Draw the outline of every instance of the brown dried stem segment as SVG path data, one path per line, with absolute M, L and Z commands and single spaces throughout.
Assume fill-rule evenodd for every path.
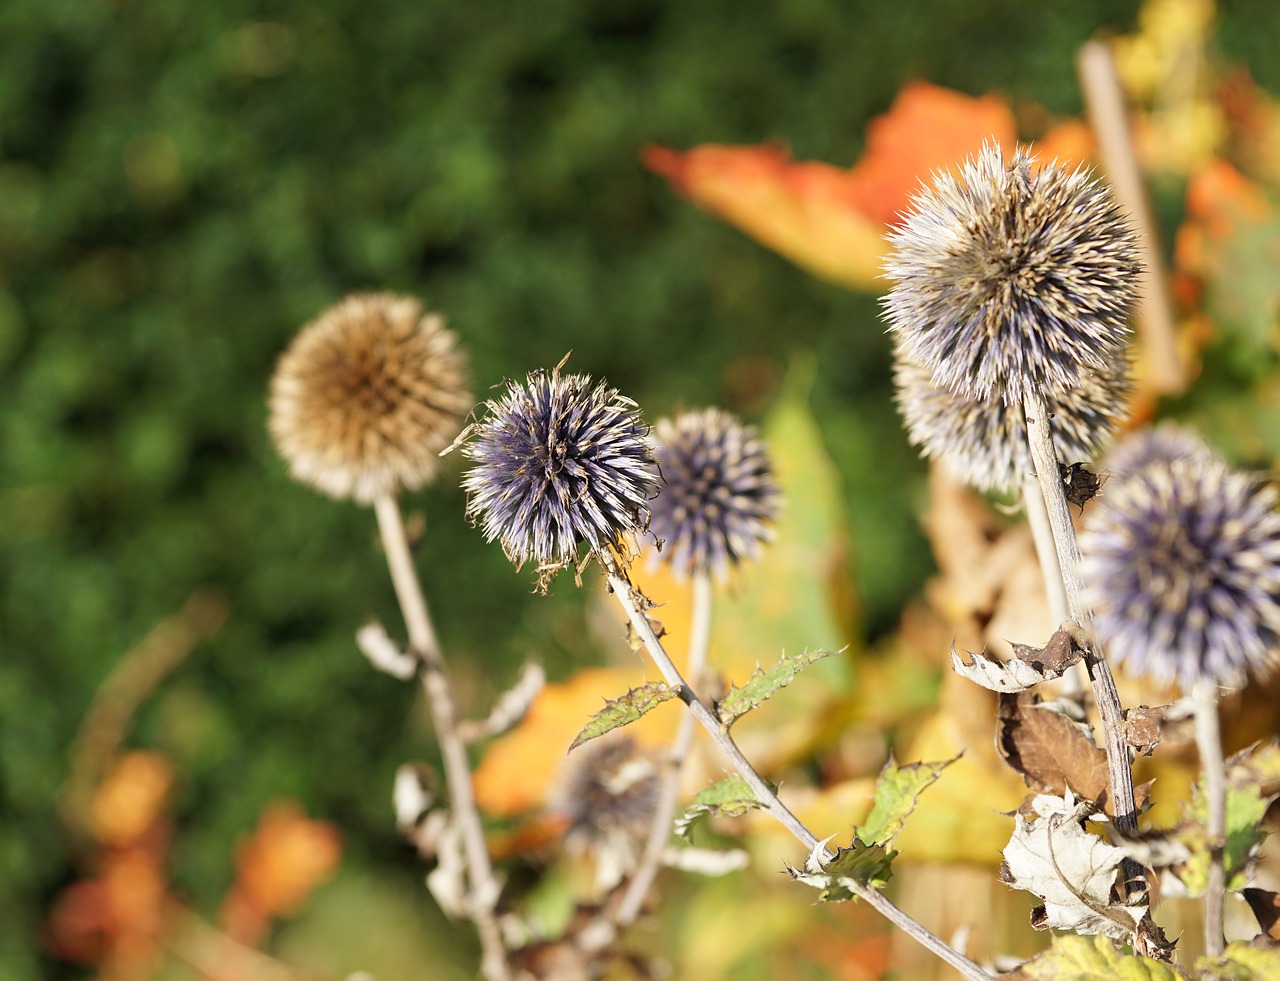
M 420 676 L 440 750 L 454 818 L 461 833 L 467 865 L 470 915 L 476 926 L 482 946 L 482 972 L 488 981 L 508 981 L 511 977 L 506 948 L 494 913 L 500 890 L 492 868 L 475 799 L 465 745 L 459 733 L 457 712 L 432 620 L 412 559 L 399 506 L 395 498 L 384 493 L 375 499 L 375 510 L 393 584 L 405 619 L 410 644 L 421 663 Z
M 819 839 L 786 807 L 737 746 L 728 731 L 686 682 L 659 641 L 643 609 L 645 601 L 636 591 L 614 557 L 607 553 L 599 553 L 597 557 L 606 571 L 610 588 L 626 612 L 632 627 L 646 648 L 667 683 L 680 691 L 680 696 L 697 722 L 701 725 L 747 783 L 768 812 L 811 852 L 819 846 Z M 858 896 L 905 933 L 972 981 L 991 981 L 992 976 L 909 916 L 876 889 L 862 886 L 850 879 L 844 882 Z M 828 859 L 835 857 L 823 847 L 820 852 Z

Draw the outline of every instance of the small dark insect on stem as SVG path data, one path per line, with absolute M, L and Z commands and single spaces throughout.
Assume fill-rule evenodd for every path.
M 1084 504 L 1096 496 L 1103 482 L 1104 478 L 1088 470 L 1084 462 L 1068 464 L 1058 463 L 1060 477 L 1064 485 L 1066 498 L 1069 503 L 1077 506 L 1082 513 Z

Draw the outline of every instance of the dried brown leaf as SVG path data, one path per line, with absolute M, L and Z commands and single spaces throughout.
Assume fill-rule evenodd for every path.
M 1271 940 L 1280 942 L 1280 893 L 1254 887 L 1248 887 L 1241 891 L 1254 914 L 1264 935 Z
M 1161 740 L 1163 722 L 1169 706 L 1139 706 L 1124 711 L 1122 726 L 1127 744 L 1139 755 L 1149 757 Z
M 1041 648 L 1016 643 L 1012 645 L 1015 656 L 1051 679 L 1061 676 L 1066 670 L 1080 661 L 1084 655 L 1084 650 L 1068 630 L 1060 627 L 1052 636 L 1047 644 Z
M 1069 789 L 1080 798 L 1098 802 L 1108 796 L 1109 776 L 1105 752 L 1094 744 L 1078 725 L 1061 714 L 1041 705 L 1037 697 L 1027 691 L 1014 695 L 1001 695 L 999 701 L 997 746 L 1007 763 L 1023 776 L 1024 780 L 1033 791 L 1061 796 Z

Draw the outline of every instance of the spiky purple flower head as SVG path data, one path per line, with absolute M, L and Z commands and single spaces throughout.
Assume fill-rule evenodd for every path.
M 507 381 L 504 396 L 485 402 L 482 416 L 467 433 L 462 453 L 476 464 L 461 481 L 468 494 L 467 517 L 480 521 L 487 541 L 500 540 L 509 559 L 519 567 L 532 560 L 546 577 L 576 560 L 583 546 L 595 554 L 610 549 L 617 552 L 624 537 L 642 532 L 647 523 L 647 504 L 657 491 L 648 430 L 634 402 L 583 374 L 562 375 L 558 369 L 531 372 L 524 383 Z
M 1128 435 L 1106 454 L 1101 466 L 1112 479 L 1120 480 L 1152 463 L 1159 462 L 1167 463 L 1177 459 L 1216 459 L 1216 455 L 1198 434 L 1174 422 L 1166 420 L 1153 427 L 1145 427 Z
M 1280 517 L 1275 510 L 1277 491 L 1211 457 L 1184 457 L 1154 462 L 1109 483 L 1079 540 L 1085 602 L 1095 610 L 1099 636 L 1118 662 L 1163 684 L 1177 679 L 1187 691 L 1202 677 L 1221 685 L 1240 685 L 1248 673 L 1264 674 L 1273 666 L 1280 623 Z
M 919 446 L 924 456 L 938 461 L 957 478 L 982 491 L 1007 492 L 1019 486 L 1024 476 L 1033 473 L 1025 417 L 1020 407 L 1008 407 L 996 396 L 980 399 L 958 396 L 934 385 L 930 370 L 912 361 L 899 349 L 894 367 L 895 399 L 913 445 Z M 1122 358 L 1095 371 L 1083 374 L 1079 386 L 1046 398 L 1052 418 L 1050 427 L 1059 460 L 1088 461 L 1110 440 L 1125 413 L 1130 386 L 1127 361 Z
M 884 270 L 896 282 L 883 301 L 883 315 L 910 359 L 928 369 L 935 384 L 962 397 L 1020 404 L 1029 390 L 1048 396 L 1078 388 L 1087 374 L 1117 360 L 1127 340 L 1139 266 L 1135 235 L 1107 191 L 1082 168 L 1072 171 L 1050 164 L 1036 169 L 1026 149 L 1018 148 L 1007 165 L 997 144 L 990 143 L 962 166 L 959 177 L 940 172 L 915 198 L 901 225 L 889 236 L 892 249 Z
M 771 523 L 776 519 L 780 498 L 769 457 L 754 428 L 744 426 L 727 412 L 711 408 L 661 420 L 654 426 L 655 456 L 663 481 L 656 499 L 651 504 L 650 532 L 664 543 L 660 556 L 681 579 L 696 573 L 711 573 L 723 580 L 732 565 L 759 557 L 762 544 L 772 537 Z

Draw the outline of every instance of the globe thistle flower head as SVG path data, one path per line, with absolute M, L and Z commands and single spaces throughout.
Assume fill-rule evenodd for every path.
M 654 552 L 655 559 L 667 562 L 679 579 L 693 573 L 712 574 L 723 580 L 733 565 L 758 558 L 763 543 L 771 539 L 780 499 L 770 459 L 754 428 L 743 426 L 729 413 L 713 408 L 659 421 L 654 427 L 654 454 L 663 482 L 651 506 L 650 533 L 663 543 L 661 552 Z
M 388 294 L 359 294 L 348 297 L 305 326 L 279 360 L 269 390 L 269 432 L 293 477 L 337 498 L 351 498 L 366 505 L 379 496 L 429 484 L 439 470 L 439 453 L 455 437 L 472 400 L 467 387 L 465 360 L 440 314 L 425 314 L 416 299 Z
M 1180 459 L 1217 459 L 1216 455 L 1198 434 L 1174 422 L 1164 421 L 1153 427 L 1145 427 L 1128 435 L 1107 453 L 1101 465 L 1113 479 L 1121 480 L 1153 463 L 1160 462 L 1168 463 Z
M 1176 680 L 1187 690 L 1200 678 L 1231 687 L 1242 683 L 1248 673 L 1265 674 L 1273 666 L 1280 623 L 1280 515 L 1275 512 L 1276 490 L 1207 456 L 1183 458 L 1152 463 L 1109 484 L 1079 539 L 1085 602 L 1095 610 L 1099 636 L 1117 661 L 1163 685 Z
M 480 522 L 487 541 L 500 540 L 509 559 L 519 567 L 531 560 L 539 569 L 542 586 L 558 570 L 575 562 L 583 545 L 594 555 L 606 550 L 621 555 L 623 538 L 643 532 L 648 522 L 647 504 L 657 491 L 647 425 L 642 422 L 635 404 L 613 389 L 582 374 L 562 375 L 558 369 L 530 373 L 524 383 L 507 381 L 505 394 L 484 404 L 483 415 L 464 435 L 463 455 L 477 464 L 462 479 L 468 495 L 467 515 Z
M 900 226 L 890 234 L 891 251 L 884 270 L 895 283 L 883 301 L 883 315 L 909 358 L 929 370 L 936 385 L 963 397 L 1019 404 L 1031 390 L 1050 397 L 1079 387 L 1089 372 L 1099 370 L 1119 357 L 1129 335 L 1128 319 L 1135 302 L 1139 262 L 1135 236 L 1105 187 L 1093 180 L 1086 169 L 1067 170 L 1051 163 L 1036 170 L 1025 148 L 1018 148 L 1007 165 L 997 144 L 990 143 L 962 166 L 959 176 L 941 172 L 915 197 Z
M 894 366 L 895 400 L 904 421 L 911 444 L 920 447 L 923 456 L 938 461 L 959 480 L 983 492 L 1009 492 L 1020 486 L 1024 476 L 1035 472 L 1029 451 L 1025 417 L 1020 406 L 1006 406 L 998 397 L 974 398 L 956 395 L 934 385 L 931 371 L 910 359 L 899 347 Z M 1046 398 L 1051 415 L 1051 430 L 1058 459 L 1069 461 L 1090 460 L 1111 438 L 1125 415 L 1130 386 L 1129 363 L 1123 357 L 1081 376 L 1079 386 Z

